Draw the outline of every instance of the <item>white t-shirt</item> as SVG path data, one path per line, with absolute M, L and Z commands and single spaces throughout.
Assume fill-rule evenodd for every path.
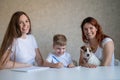
M 96 51 L 95 54 L 96 55 L 98 59 L 102 60 L 103 58 L 103 49 L 99 46 Z M 108 42 L 113 40 L 110 38 L 106 38 L 104 39 L 103 39 L 102 43 L 102 47 L 104 47 L 104 45 Z M 111 66 L 114 66 L 114 52 L 113 54 L 111 64 Z
M 59 56 L 55 55 L 55 53 L 49 53 L 49 54 L 46 60 L 51 63 L 55 63 L 62 62 L 65 67 L 67 67 L 69 63 L 70 65 L 72 63 L 72 59 L 69 53 L 65 52 L 63 55 Z
M 12 46 L 12 49 L 11 60 L 14 60 L 14 55 L 15 57 L 15 61 L 18 62 L 23 63 L 34 64 L 35 62 L 35 58 L 36 54 L 35 49 L 38 48 L 36 41 L 33 35 L 29 34 L 31 35 L 27 35 L 26 38 L 27 39 L 18 38 L 15 40 Z

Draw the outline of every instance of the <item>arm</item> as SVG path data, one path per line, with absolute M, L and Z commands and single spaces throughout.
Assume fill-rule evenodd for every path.
M 36 55 L 35 59 L 38 65 L 38 66 L 42 66 L 44 61 L 40 52 L 39 48 L 37 48 L 36 50 L 35 48 L 36 54 Z
M 44 63 L 44 66 L 54 68 L 60 68 L 64 66 L 63 63 L 59 62 L 54 56 L 53 54 L 49 53 L 48 57 L 47 58 Z M 54 63 L 53 60 L 54 58 L 57 62 L 58 63 Z
M 72 63 L 67 66 L 68 68 L 72 68 L 76 66 Z
M 45 61 L 44 64 L 44 66 L 54 68 L 59 68 L 64 67 L 63 63 L 59 62 L 60 63 L 51 63 L 47 61 Z
M 68 61 L 69 59 L 69 64 L 67 66 L 68 68 L 72 68 L 76 66 L 77 66 L 77 61 L 73 60 L 70 54 L 69 53 Z
M 114 45 L 113 41 L 110 41 L 106 43 L 103 48 L 103 59 L 101 65 L 104 66 L 109 66 L 112 60 L 112 58 L 114 51 Z
M 32 65 L 21 63 L 20 63 L 10 60 L 11 51 L 12 50 L 8 49 L 7 50 L 1 58 L 0 61 L 0 69 L 6 69 L 15 68 L 26 67 L 30 67 Z
M 29 67 L 33 65 L 28 64 L 15 62 L 11 61 L 8 61 L 6 65 L 4 67 L 5 69 L 16 68 Z

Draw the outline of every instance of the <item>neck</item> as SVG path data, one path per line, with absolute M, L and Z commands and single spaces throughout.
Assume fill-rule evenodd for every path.
M 24 39 L 25 39 L 27 35 L 26 34 L 22 34 L 21 38 Z
M 93 40 L 89 40 L 89 44 L 93 51 L 94 53 L 96 51 L 99 44 L 98 43 L 96 39 L 91 39 Z
M 88 41 L 90 42 L 89 43 L 92 45 L 98 44 L 97 40 L 96 39 L 92 39 Z

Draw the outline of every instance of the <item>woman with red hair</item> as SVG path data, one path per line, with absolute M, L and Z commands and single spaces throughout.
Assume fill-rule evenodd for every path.
M 103 33 L 102 28 L 99 24 L 95 18 L 92 17 L 88 17 L 84 19 L 81 25 L 82 37 L 83 42 L 91 47 L 93 52 L 96 56 L 101 62 L 101 66 L 114 66 L 114 43 L 112 39 L 107 35 Z M 85 64 L 83 60 L 83 56 L 84 55 L 80 54 L 79 65 L 81 66 L 88 67 L 92 68 L 97 66 L 95 65 L 86 63 Z M 81 52 L 82 54 L 82 51 Z

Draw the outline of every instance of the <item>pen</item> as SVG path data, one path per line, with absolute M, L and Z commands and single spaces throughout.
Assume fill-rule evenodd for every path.
M 52 56 L 57 62 L 60 62 L 56 57 Z
M 58 62 L 60 62 L 55 56 L 51 56 Z M 66 67 L 68 66 L 63 66 Z

